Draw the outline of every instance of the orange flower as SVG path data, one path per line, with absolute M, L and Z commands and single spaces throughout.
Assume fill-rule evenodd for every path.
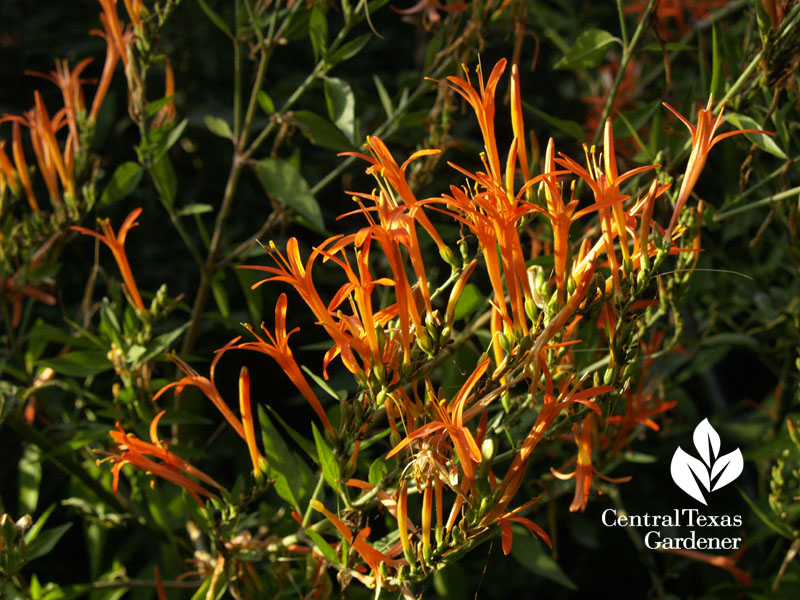
M 585 169 L 572 159 L 562 154 L 560 159 L 554 160 L 588 183 L 593 192 L 595 201 L 600 217 L 606 255 L 610 262 L 615 291 L 617 294 L 621 291 L 619 285 L 619 266 L 614 248 L 614 233 L 611 222 L 612 213 L 616 226 L 616 233 L 619 238 L 623 261 L 630 262 L 630 251 L 627 240 L 626 219 L 623 203 L 629 196 L 620 195 L 619 185 L 624 181 L 638 174 L 658 167 L 658 165 L 647 165 L 633 169 L 621 175 L 618 172 L 614 147 L 614 140 L 611 118 L 606 120 L 604 131 L 604 171 L 601 171 L 597 163 L 593 147 L 590 152 L 585 145 L 587 168 Z
M 276 304 L 275 313 L 275 332 L 274 336 L 267 330 L 263 323 L 261 327 L 269 340 L 267 341 L 258 336 L 250 325 L 244 325 L 258 341 L 239 344 L 236 348 L 241 349 L 258 351 L 269 356 L 276 361 L 309 403 L 327 431 L 333 429 L 322 406 L 298 366 L 288 345 L 288 339 L 299 327 L 287 333 L 286 328 L 286 312 L 288 300 L 286 294 L 281 294 Z
M 712 565 L 727 570 L 734 577 L 738 585 L 742 587 L 749 587 L 752 582 L 752 578 L 750 574 L 739 567 L 736 564 L 741 557 L 745 549 L 744 547 L 735 553 L 730 555 L 714 555 L 694 550 L 682 549 L 663 549 L 662 551 L 681 556 L 694 560 Z
M 335 320 L 317 291 L 312 275 L 313 265 L 317 258 L 324 253 L 325 247 L 337 240 L 341 236 L 335 236 L 325 241 L 313 250 L 305 264 L 302 263 L 296 238 L 290 238 L 287 243 L 287 257 L 283 256 L 272 242 L 268 251 L 277 266 L 273 267 L 254 265 L 248 265 L 240 268 L 263 271 L 274 275 L 254 284 L 252 290 L 269 281 L 282 281 L 292 285 L 317 318 L 318 323 L 324 328 L 335 344 L 336 352 L 340 354 L 343 362 L 350 372 L 356 374 L 363 373 L 363 369 L 357 362 L 353 353 L 354 349 L 360 356 L 368 356 L 369 347 L 359 339 L 347 334 Z
M 718 116 L 712 119 L 713 95 L 710 95 L 706 108 L 698 110 L 697 127 L 693 126 L 690 122 L 667 103 L 662 104 L 681 120 L 691 132 L 692 140 L 692 148 L 671 220 L 664 237 L 670 239 L 681 212 L 691 193 L 705 165 L 709 151 L 716 144 L 726 138 L 743 133 L 752 133 L 771 134 L 763 130 L 751 129 L 735 130 L 715 136 L 716 131 L 723 121 L 722 117 L 725 103 L 722 104 Z
M 119 229 L 119 233 L 115 234 L 108 219 L 97 219 L 103 233 L 101 234 L 79 226 L 74 226 L 70 228 L 96 238 L 108 246 L 112 252 L 124 281 L 125 287 L 134 306 L 143 316 L 147 312 L 141 297 L 128 261 L 124 246 L 128 232 L 138 224 L 136 220 L 143 210 L 138 208 L 132 211 L 123 222 Z
M 313 509 L 325 515 L 334 526 L 373 571 L 377 589 L 375 593 L 379 594 L 382 582 L 380 570 L 381 563 L 385 563 L 386 567 L 395 567 L 405 562 L 394 559 L 390 556 L 379 551 L 369 544 L 366 540 L 370 533 L 370 527 L 362 528 L 355 537 L 351 530 L 345 523 L 329 510 L 318 500 L 314 499 L 309 503 Z
M 168 451 L 166 444 L 159 440 L 157 432 L 158 423 L 166 411 L 162 411 L 153 418 L 150 427 L 151 443 L 145 442 L 132 435 L 125 432 L 119 423 L 116 424 L 117 429 L 109 432 L 121 453 L 114 456 L 115 463 L 112 469 L 113 479 L 113 492 L 117 492 L 120 471 L 125 464 L 131 464 L 177 484 L 187 490 L 192 497 L 198 504 L 203 505 L 199 495 L 212 496 L 210 492 L 189 477 L 191 477 L 220 490 L 225 489 L 207 475 L 184 460 Z M 161 461 L 156 462 L 146 456 Z
M 515 522 L 520 524 L 527 528 L 531 535 L 540 537 L 551 549 L 553 544 L 546 532 L 538 525 L 529 519 L 518 516 L 518 513 L 524 510 L 539 500 L 537 496 L 514 510 L 499 517 L 498 522 L 501 528 L 502 542 L 502 548 L 505 555 L 508 555 L 512 551 L 513 536 L 512 523 Z
M 174 387 L 176 395 L 180 394 L 187 385 L 198 387 L 215 406 L 242 439 L 247 443 L 247 436 L 243 425 L 230 409 L 216 388 L 214 381 L 215 368 L 222 355 L 234 345 L 241 338 L 237 337 L 215 353 L 210 368 L 210 379 L 202 376 L 185 362 L 176 355 L 170 357 L 185 375 L 179 380 L 168 384 L 161 388 L 153 397 L 154 402 L 168 390 Z
M 632 477 L 610 478 L 597 471 L 592 462 L 592 436 L 595 426 L 595 414 L 589 414 L 581 423 L 579 435 L 577 424 L 573 425 L 573 432 L 578 448 L 577 465 L 576 470 L 569 474 L 563 474 L 551 468 L 553 475 L 562 480 L 576 478 L 576 487 L 574 497 L 569 510 L 573 512 L 578 510 L 584 511 L 587 503 L 593 477 L 596 473 L 602 479 L 614 483 L 628 482 Z
M 240 412 L 247 445 L 256 478 L 259 479 L 262 472 L 261 463 L 263 459 L 255 439 L 254 426 L 250 398 L 250 385 L 249 372 L 246 366 L 243 366 L 240 372 L 239 381 L 239 390 Z
M 449 436 L 462 467 L 467 485 L 471 486 L 474 479 L 474 463 L 481 462 L 481 453 L 470 430 L 464 424 L 463 412 L 465 404 L 472 390 L 489 366 L 490 360 L 486 359 L 478 365 L 448 406 L 444 407 L 431 393 L 429 401 L 433 406 L 440 420 L 428 423 L 416 429 L 397 445 L 387 454 L 387 458 L 391 458 L 415 440 L 434 434 L 441 431 Z

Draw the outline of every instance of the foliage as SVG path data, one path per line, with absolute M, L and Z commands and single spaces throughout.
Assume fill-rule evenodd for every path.
M 800 4 L 791 0 L 591 3 L 493 0 L 449 1 L 101 0 L 85 15 L 61 3 L 10 3 L 3 21 L 20 25 L 11 47 L 33 77 L 0 95 L 0 312 L 3 319 L 0 397 L 0 595 L 11 598 L 132 597 L 453 597 L 586 593 L 662 597 L 792 597 L 798 586 L 800 451 L 800 302 L 796 170 Z M 638 527 L 608 529 L 602 514 L 662 514 L 687 504 L 664 465 L 704 417 L 744 453 L 745 475 L 716 494 L 712 512 L 744 514 L 744 547 L 732 553 L 650 549 Z M 70 23 L 39 48 L 24 36 L 44 21 Z M 521 563 L 530 579 L 507 576 Z M 625 567 L 627 581 L 605 575 Z

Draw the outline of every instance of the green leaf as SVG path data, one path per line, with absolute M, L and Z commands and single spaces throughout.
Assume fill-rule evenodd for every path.
M 331 563 L 338 566 L 340 563 L 339 559 L 332 547 L 316 532 L 311 529 L 306 529 L 305 532 L 314 542 L 321 554 Z
M 213 206 L 209 204 L 197 203 L 193 203 L 184 206 L 177 212 L 177 216 L 187 216 L 203 214 L 213 211 Z
M 174 204 L 175 199 L 177 195 L 177 179 L 169 157 L 165 155 L 149 169 L 149 173 L 164 206 L 171 208 Z
M 232 33 L 229 27 L 225 21 L 209 7 L 205 0 L 197 0 L 201 8 L 206 15 L 212 22 L 216 26 L 229 38 L 233 39 Z
M 184 119 L 172 128 L 162 142 L 157 150 L 153 159 L 154 163 L 159 161 L 166 153 L 181 137 L 188 123 L 188 119 Z
M 29 443 L 25 448 L 18 464 L 19 501 L 18 510 L 19 514 L 34 514 L 38 503 L 39 491 L 41 480 L 42 471 L 41 460 L 41 452 L 39 447 Z
M 379 485 L 388 471 L 387 463 L 381 458 L 377 458 L 370 466 L 368 474 L 368 480 L 371 484 L 376 486 Z
M 307 183 L 296 168 L 287 161 L 276 158 L 266 158 L 256 163 L 255 168 L 256 175 L 267 193 L 285 206 L 293 210 L 308 221 L 315 228 L 320 231 L 324 231 L 324 223 L 321 210 Z
M 275 111 L 274 103 L 270 97 L 265 91 L 261 90 L 257 94 L 256 98 L 263 112 L 268 115 L 272 115 Z
M 349 140 L 355 139 L 355 101 L 353 93 L 348 83 L 341 79 L 335 78 L 326 78 L 324 82 L 324 89 L 328 113 L 335 125 L 346 135 Z
M 300 368 L 310 377 L 311 377 L 318 386 L 331 396 L 338 401 L 341 401 L 345 399 L 344 397 L 340 397 L 335 390 L 334 390 L 320 377 L 307 367 L 304 365 Z M 330 346 L 329 342 L 327 345 Z
M 748 132 L 743 135 L 761 149 L 780 158 L 785 160 L 788 156 L 780 148 L 771 136 L 766 134 Z M 726 113 L 724 117 L 727 121 L 739 129 L 761 129 L 761 126 L 752 118 L 745 115 L 734 113 Z
M 144 114 L 145 118 L 149 118 L 155 116 L 159 111 L 170 103 L 174 100 L 174 95 L 170 95 L 153 101 L 148 103 L 145 109 Z
M 585 142 L 585 136 L 582 128 L 577 122 L 573 121 L 565 120 L 554 117 L 523 101 L 523 106 L 539 118 L 581 142 Z
M 256 323 L 263 322 L 263 313 L 264 301 L 262 288 L 251 289 L 253 285 L 263 278 L 259 272 L 245 269 L 234 269 L 234 270 L 243 293 L 250 317 L 252 322 Z
M 464 288 L 456 304 L 454 318 L 457 321 L 470 315 L 482 305 L 483 301 L 483 297 L 476 285 L 469 283 Z
M 354 149 L 352 142 L 332 123 L 314 112 L 302 110 L 293 112 L 294 119 L 303 134 L 314 144 L 328 149 L 340 151 Z
M 142 177 L 143 171 L 140 165 L 134 162 L 125 162 L 116 168 L 109 182 L 101 195 L 100 202 L 100 206 L 107 206 L 124 198 L 134 191 Z
M 367 33 L 345 43 L 329 57 L 330 66 L 334 66 L 353 57 L 361 51 L 365 47 L 372 37 L 371 34 Z
M 47 554 L 52 550 L 60 539 L 72 525 L 72 523 L 66 523 L 41 532 L 29 546 L 30 553 L 27 557 L 29 561 Z
M 372 76 L 375 84 L 381 104 L 388 119 L 393 117 L 395 111 L 390 97 L 386 89 L 379 78 L 376 74 Z
M 25 543 L 29 545 L 34 542 L 43 528 L 56 506 L 55 502 L 49 506 L 26 533 L 24 539 Z
M 318 464 L 319 462 L 314 444 L 309 440 L 302 436 L 283 419 L 273 407 L 267 405 L 267 408 L 278 421 L 280 424 L 289 435 L 312 460 Z
M 694 46 L 688 44 L 677 42 L 668 42 L 663 44 L 663 49 L 669 51 L 688 51 L 695 50 Z M 640 48 L 644 51 L 662 52 L 662 45 L 658 43 L 653 43 Z
M 225 283 L 225 271 L 221 270 L 210 281 L 211 290 L 218 308 L 223 318 L 227 319 L 230 315 L 230 308 L 227 287 Z
M 337 494 L 341 494 L 341 489 L 339 481 L 341 475 L 339 465 L 332 450 L 327 444 L 315 425 L 312 421 L 312 429 L 318 457 L 320 462 L 324 479 Z
M 549 579 L 573 591 L 578 589 L 577 585 L 569 578 L 555 561 L 547 554 L 541 541 L 534 539 L 528 530 L 515 524 L 512 528 L 513 534 L 512 556 L 524 567 L 536 575 Z
M 554 69 L 565 69 L 594 68 L 600 64 L 608 51 L 608 47 L 617 40 L 607 31 L 596 29 L 589 29 L 581 33 L 571 47 L 566 51 L 564 56 L 554 65 Z
M 233 139 L 233 133 L 228 122 L 221 118 L 208 115 L 204 117 L 204 122 L 206 126 L 211 132 L 220 137 L 228 139 Z
M 140 362 L 142 364 L 159 356 L 174 342 L 179 338 L 188 327 L 190 323 L 186 323 L 173 330 L 160 335 L 153 340 L 147 345 L 145 354 L 141 357 Z
M 309 26 L 309 35 L 312 45 L 314 53 L 315 61 L 318 61 L 327 54 L 328 30 L 327 20 L 325 15 L 319 4 L 315 4 L 310 13 Z
M 262 405 L 258 409 L 264 452 L 269 464 L 269 476 L 275 480 L 275 489 L 279 496 L 291 504 L 300 512 L 300 503 L 304 503 L 310 492 L 310 484 L 313 477 L 306 463 L 295 457 L 286 444 L 282 437 L 269 418 Z
M 710 93 L 717 98 L 722 98 L 724 91 L 724 84 L 723 61 L 721 53 L 720 42 L 715 22 L 712 26 L 712 74 L 710 86 Z
M 45 360 L 39 362 L 40 365 L 51 368 L 59 374 L 78 377 L 84 377 L 97 374 L 111 369 L 113 366 L 104 353 L 91 351 L 76 351 L 64 355 Z

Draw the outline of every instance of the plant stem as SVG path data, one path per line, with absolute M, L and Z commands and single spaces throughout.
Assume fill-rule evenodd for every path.
M 633 56 L 636 47 L 645 30 L 645 26 L 654 7 L 658 0 L 650 0 L 629 43 L 625 45 L 619 68 L 599 121 L 600 125 L 594 136 L 592 144 L 595 145 L 599 142 L 603 129 L 603 124 L 610 114 L 613 103 L 616 97 L 627 66 Z
M 714 215 L 713 220 L 717 222 L 728 217 L 743 213 L 759 207 L 768 205 L 800 194 L 800 186 L 798 186 L 748 204 L 726 211 L 721 212 Z

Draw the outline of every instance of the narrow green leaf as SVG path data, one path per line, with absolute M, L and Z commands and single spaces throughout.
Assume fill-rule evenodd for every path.
M 386 89 L 378 76 L 374 73 L 373 80 L 375 84 L 381 104 L 386 114 L 387 118 L 391 119 L 393 116 L 395 111 L 390 97 Z
M 324 82 L 324 90 L 328 112 L 331 119 L 334 123 L 345 135 L 350 140 L 355 139 L 355 101 L 353 93 L 348 83 L 341 79 L 335 78 L 326 78 Z
M 660 52 L 663 50 L 672 51 L 690 51 L 695 49 L 695 47 L 688 44 L 677 42 L 667 42 L 662 45 L 658 43 L 653 43 L 642 47 L 641 50 L 645 51 Z
M 307 183 L 296 168 L 287 161 L 276 158 L 266 158 L 256 163 L 254 168 L 258 178 L 267 193 L 282 204 L 293 210 L 308 221 L 315 228 L 320 231 L 324 230 L 324 223 L 321 210 Z
M 301 366 L 302 370 L 309 376 L 313 379 L 315 383 L 327 393 L 331 396 L 338 401 L 340 401 L 344 399 L 324 381 L 324 379 L 315 374 L 312 370 L 305 366 Z
M 266 115 L 272 115 L 275 111 L 274 103 L 269 95 L 264 91 L 262 90 L 258 92 L 256 97 L 259 105 Z
M 332 123 L 314 112 L 303 110 L 293 112 L 294 119 L 303 134 L 314 144 L 328 149 L 340 151 L 353 150 L 354 148 L 353 143 Z
M 313 541 L 320 552 L 329 562 L 335 565 L 339 565 L 341 564 L 334 550 L 318 533 L 311 529 L 306 529 L 305 532 Z
M 168 155 L 164 155 L 150 168 L 149 173 L 159 195 L 159 197 L 164 206 L 171 208 L 174 204 L 175 199 L 177 195 L 177 178 Z
M 573 121 L 565 120 L 554 117 L 542 111 L 523 100 L 523 106 L 529 111 L 539 118 L 581 142 L 585 142 L 585 136 L 582 128 L 577 122 Z
M 589 29 L 581 33 L 571 47 L 566 51 L 564 56 L 553 67 L 558 69 L 594 68 L 601 63 L 607 53 L 609 47 L 613 42 L 619 41 L 606 31 L 597 29 Z
M 172 128 L 155 154 L 152 162 L 157 162 L 181 137 L 188 123 L 188 119 L 184 119 Z
M 213 296 L 222 317 L 226 319 L 230 317 L 230 308 L 227 287 L 225 281 L 225 271 L 221 270 L 212 278 L 210 283 Z
M 60 539 L 72 525 L 71 521 L 48 530 L 42 531 L 29 546 L 30 554 L 27 556 L 29 561 L 47 554 L 53 549 Z
M 536 575 L 549 579 L 573 591 L 578 589 L 577 585 L 567 576 L 561 568 L 546 552 L 541 541 L 534 539 L 528 530 L 515 524 L 512 528 L 513 536 L 512 556 L 524 567 Z
M 748 132 L 743 135 L 761 149 L 782 159 L 787 159 L 787 156 L 770 135 L 759 133 L 754 133 Z M 761 129 L 759 123 L 749 116 L 735 113 L 725 113 L 724 118 L 738 129 Z
M 24 539 L 25 543 L 29 545 L 34 542 L 43 528 L 56 506 L 54 502 L 46 509 L 33 525 L 26 533 Z
M 232 32 L 227 24 L 217 13 L 212 10 L 205 0 L 197 0 L 201 8 L 206 15 L 212 22 L 216 26 L 229 38 L 232 40 L 233 38 Z
M 310 13 L 309 26 L 309 37 L 311 41 L 315 59 L 315 61 L 318 61 L 327 54 L 328 32 L 328 26 L 325 14 L 319 4 L 315 4 Z
M 227 139 L 233 139 L 233 133 L 228 122 L 221 118 L 208 115 L 204 116 L 204 122 L 206 126 L 211 132 L 220 137 Z
M 723 61 L 718 33 L 716 23 L 712 23 L 712 74 L 710 86 L 710 92 L 716 98 L 722 98 L 724 93 L 724 84 Z
M 177 216 L 187 216 L 203 214 L 213 211 L 213 206 L 209 204 L 197 203 L 193 203 L 184 206 L 177 212 Z
M 372 35 L 367 33 L 345 43 L 329 57 L 329 62 L 332 67 L 351 58 L 359 53 L 365 47 L 372 37 Z
M 315 445 L 305 437 L 300 434 L 285 421 L 273 407 L 267 405 L 267 408 L 278 421 L 283 428 L 298 445 L 315 463 L 319 464 L 319 460 L 316 452 Z
M 337 494 L 341 494 L 341 489 L 339 481 L 340 477 L 340 468 L 332 450 L 327 444 L 314 423 L 312 421 L 312 429 L 317 452 L 321 466 L 324 479 Z
M 478 288 L 473 284 L 469 283 L 464 288 L 456 304 L 454 317 L 456 321 L 469 316 L 483 303 L 483 297 Z
M 84 377 L 97 374 L 111 369 L 113 366 L 104 353 L 91 351 L 76 351 L 64 355 L 41 361 L 37 364 L 52 368 L 59 374 L 78 377 Z
M 18 512 L 21 514 L 29 514 L 31 515 L 35 513 L 38 502 L 42 471 L 41 454 L 39 447 L 33 444 L 30 444 L 25 446 L 22 456 L 18 463 L 18 469 L 19 501 Z
M 140 359 L 142 364 L 159 356 L 174 342 L 179 338 L 188 327 L 190 323 L 186 323 L 173 330 L 160 335 L 153 340 L 147 345 L 145 354 Z
M 307 498 L 310 494 L 311 481 L 313 477 L 306 463 L 298 458 L 292 453 L 284 440 L 269 418 L 263 406 L 259 406 L 258 410 L 264 451 L 269 464 L 269 476 L 274 479 L 276 492 L 299 511 L 301 504 L 305 504 Z
M 373 485 L 379 485 L 388 471 L 386 461 L 379 457 L 370 465 L 368 476 L 368 481 Z
M 143 171 L 140 165 L 134 162 L 125 162 L 117 167 L 102 194 L 100 200 L 100 206 L 107 206 L 124 198 L 134 191 L 142 177 Z

